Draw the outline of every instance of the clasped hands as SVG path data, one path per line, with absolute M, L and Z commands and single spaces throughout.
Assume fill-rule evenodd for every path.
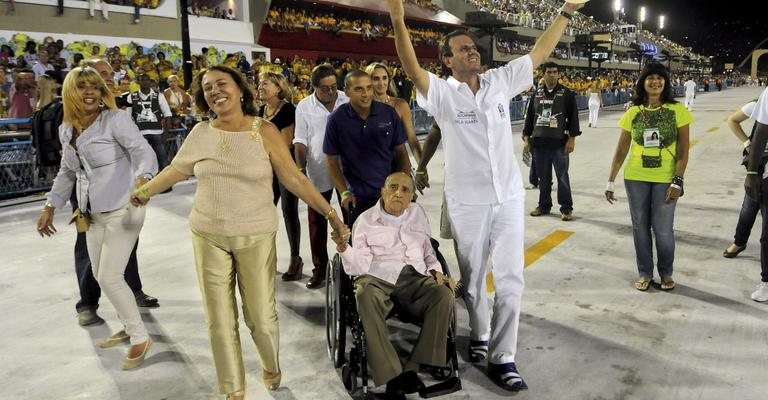
M 149 197 L 145 186 L 150 180 L 143 177 L 138 177 L 135 181 L 135 187 L 133 191 L 130 196 L 130 202 L 132 206 L 136 207 L 145 206 L 149 201 Z
M 345 224 L 341 223 L 337 226 L 333 226 L 333 230 L 331 236 L 332 240 L 336 243 L 337 247 L 337 252 L 344 252 L 348 245 L 349 240 L 351 236 L 351 231 Z

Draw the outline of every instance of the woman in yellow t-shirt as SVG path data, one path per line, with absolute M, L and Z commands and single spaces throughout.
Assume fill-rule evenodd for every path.
M 657 250 L 657 267 L 661 280 L 660 289 L 669 291 L 676 286 L 672 278 L 675 247 L 675 240 L 673 228 L 674 214 L 677 200 L 683 193 L 683 178 L 688 160 L 689 138 L 689 128 L 693 118 L 686 108 L 674 99 L 668 71 L 662 64 L 650 63 L 642 71 L 638 80 L 632 105 L 620 119 L 619 125 L 622 129 L 611 168 L 605 195 L 610 204 L 614 202 L 614 181 L 629 152 L 629 160 L 624 170 L 624 180 L 631 216 L 639 279 L 633 284 L 637 290 L 646 291 L 653 280 L 653 240 L 651 234 L 653 229 Z

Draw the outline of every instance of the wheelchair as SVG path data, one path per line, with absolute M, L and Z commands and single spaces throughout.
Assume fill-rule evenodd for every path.
M 364 398 L 368 397 L 368 374 L 366 338 L 357 310 L 353 284 L 354 278 L 344 272 L 341 256 L 336 253 L 326 273 L 326 311 L 325 315 L 327 347 L 328 354 L 336 369 L 340 368 L 343 385 L 351 397 L 360 389 Z M 456 325 L 455 311 L 448 332 L 446 355 L 447 365 L 443 367 L 433 367 L 429 374 L 439 383 L 428 386 L 418 393 L 423 398 L 429 398 L 456 392 L 462 388 L 458 373 L 458 358 L 455 339 Z M 420 321 L 396 305 L 387 318 L 395 317 L 402 322 L 420 325 Z M 439 244 L 434 238 L 430 240 L 444 274 L 450 277 L 450 273 L 443 255 L 438 251 Z M 347 334 L 349 330 L 351 339 L 347 353 Z

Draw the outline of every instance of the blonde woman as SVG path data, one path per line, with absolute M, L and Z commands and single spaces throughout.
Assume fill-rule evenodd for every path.
M 592 81 L 587 90 L 588 97 L 589 119 L 589 127 L 596 128 L 599 111 L 602 106 L 602 92 L 600 83 L 598 79 Z
M 293 141 L 295 125 L 295 106 L 289 102 L 292 97 L 293 90 L 284 75 L 267 70 L 259 75 L 258 95 L 262 104 L 258 111 L 258 116 L 273 123 L 277 127 L 284 142 L 289 149 L 290 155 L 294 153 Z M 275 175 L 273 179 L 273 201 L 275 205 L 280 201 L 290 249 L 290 263 L 287 270 L 282 276 L 282 281 L 294 281 L 302 279 L 303 261 L 299 254 L 301 233 L 301 226 L 298 213 L 298 198 L 283 186 Z
M 176 75 L 171 75 L 167 78 L 168 88 L 163 93 L 174 115 L 183 115 L 186 109 L 190 107 L 191 103 L 191 98 L 180 85 L 180 78 Z
M 147 182 L 158 170 L 155 154 L 127 113 L 116 108 L 114 97 L 96 70 L 90 67 L 76 67 L 66 75 L 62 92 L 64 116 L 58 133 L 62 144 L 62 158 L 60 168 L 37 223 L 37 231 L 42 236 L 52 236 L 56 231 L 53 222 L 54 210 L 64 206 L 75 186 L 78 203 L 82 212 L 90 214 L 91 224 L 86 237 L 93 273 L 102 290 L 113 305 L 124 328 L 101 344 L 103 349 L 125 342 L 130 342 L 131 346 L 123 363 L 123 369 L 131 369 L 140 366 L 153 343 L 142 321 L 134 295 L 124 279 L 125 268 L 143 224 L 145 210 L 128 204 L 131 191 Z
M 48 75 L 41 75 L 37 81 L 38 99 L 36 106 L 36 110 L 39 110 L 54 101 L 57 96 L 57 89 L 60 87 L 53 78 Z
M 199 123 L 190 133 L 173 161 L 157 177 L 135 192 L 131 202 L 145 205 L 149 197 L 195 174 L 198 180 L 193 207 L 189 219 L 197 270 L 219 384 L 219 390 L 230 400 L 242 400 L 245 396 L 245 373 L 238 329 L 238 315 L 235 288 L 239 289 L 243 305 L 243 315 L 260 356 L 263 382 L 268 389 L 275 390 L 280 386 L 281 374 L 278 359 L 278 321 L 275 298 L 277 212 L 272 200 L 272 178 L 274 173 L 287 188 L 328 219 L 334 230 L 332 237 L 338 245 L 345 244 L 351 232 L 338 217 L 336 212 L 295 165 L 286 145 L 275 125 L 257 116 L 249 86 L 239 71 L 218 64 L 199 74 L 195 80 L 195 105 L 201 112 L 216 115 L 211 121 Z
M 414 130 L 411 111 L 408 102 L 398 97 L 397 96 L 387 68 L 384 64 L 378 63 L 371 63 L 365 68 L 365 72 L 370 76 L 373 84 L 374 96 L 375 100 L 386 104 L 394 108 L 402 121 L 406 131 L 408 142 L 417 164 L 418 164 L 422 156 L 422 149 Z

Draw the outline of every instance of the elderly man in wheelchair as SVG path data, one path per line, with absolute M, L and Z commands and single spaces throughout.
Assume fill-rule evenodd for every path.
M 352 245 L 338 247 L 346 274 L 355 276 L 354 289 L 358 313 L 363 326 L 374 383 L 378 386 L 386 383 L 386 396 L 390 399 L 404 399 L 406 393 L 414 393 L 425 388 L 417 374 L 420 365 L 445 367 L 447 335 L 453 316 L 456 281 L 444 274 L 430 241 L 430 227 L 424 210 L 417 204 L 412 202 L 414 185 L 411 177 L 401 172 L 395 172 L 388 177 L 381 191 L 381 199 L 377 205 L 366 211 L 357 219 L 352 234 Z M 396 303 L 410 315 L 423 320 L 418 340 L 407 362 L 403 366 L 390 340 L 385 320 Z

